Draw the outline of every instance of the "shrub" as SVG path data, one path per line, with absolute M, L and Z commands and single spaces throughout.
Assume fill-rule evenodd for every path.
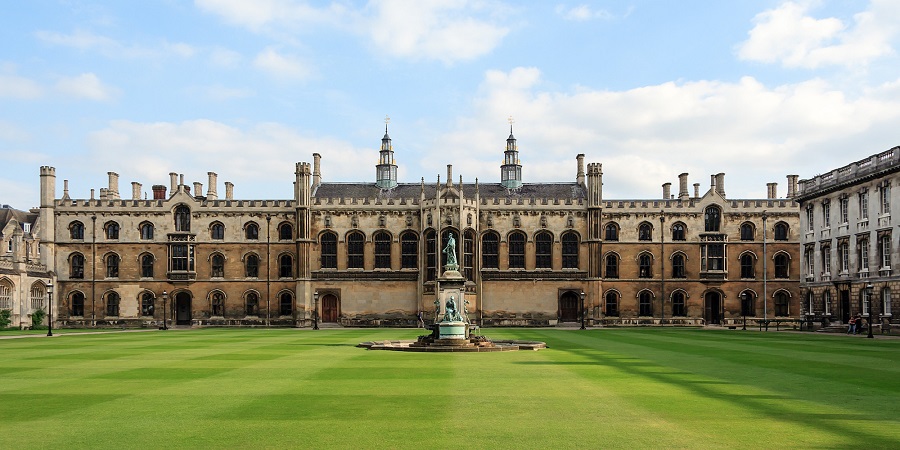
M 7 309 L 2 309 L 0 312 L 0 329 L 6 328 L 10 325 L 11 321 L 11 310 Z
M 42 309 L 38 309 L 31 314 L 32 325 L 32 329 L 37 329 L 41 325 L 46 314 Z

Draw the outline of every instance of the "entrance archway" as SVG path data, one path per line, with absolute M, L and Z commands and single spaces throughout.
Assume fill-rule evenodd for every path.
M 337 323 L 340 315 L 340 306 L 338 298 L 333 294 L 326 294 L 322 299 L 322 308 L 321 321 L 327 323 Z
M 722 298 L 719 292 L 708 292 L 705 296 L 705 312 L 704 317 L 707 324 L 721 324 L 722 316 Z
M 850 305 L 850 290 L 840 290 L 840 312 L 842 323 L 848 323 L 850 319 L 851 314 Z
M 192 302 L 191 295 L 186 292 L 181 292 L 176 294 L 174 303 L 176 323 L 178 325 L 191 325 L 192 315 Z
M 579 322 L 579 295 L 572 291 L 567 291 L 559 298 L 559 318 L 560 322 Z

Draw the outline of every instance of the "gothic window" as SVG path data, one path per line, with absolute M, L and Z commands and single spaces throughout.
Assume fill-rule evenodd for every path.
M 32 309 L 43 309 L 44 305 L 44 301 L 46 297 L 46 293 L 44 285 L 39 283 L 35 283 L 31 288 L 30 292 L 31 296 L 31 305 Z
M 677 291 L 672 294 L 672 316 L 686 316 L 686 312 L 685 297 L 684 293 L 680 291 Z
M 712 241 L 704 242 L 701 246 L 701 270 L 705 272 L 709 272 L 713 271 L 718 272 L 726 271 L 725 264 L 725 244 L 716 240 L 710 240 Z
M 653 316 L 652 294 L 648 291 L 642 291 L 639 295 L 639 316 Z
M 293 275 L 293 260 L 291 255 L 286 254 L 280 256 L 279 261 L 279 278 L 291 278 Z
M 741 278 L 748 279 L 755 278 L 755 274 L 754 261 L 753 255 L 749 253 L 744 253 L 740 258 L 741 274 Z
M 332 232 L 326 232 L 321 235 L 320 240 L 321 268 L 326 269 L 337 269 L 337 235 Z
M 152 224 L 148 222 L 145 222 L 140 225 L 140 235 L 142 240 L 152 240 L 154 235 L 154 228 Z
M 789 230 L 788 225 L 784 222 L 779 222 L 775 224 L 774 231 L 774 239 L 780 241 L 784 241 L 788 240 Z
M 391 269 L 391 238 L 390 234 L 384 231 L 379 231 L 373 236 L 375 256 L 375 269 Z
M 118 223 L 114 222 L 108 222 L 105 226 L 106 239 L 114 240 L 119 239 L 119 227 Z
M 212 316 L 224 316 L 225 297 L 223 293 L 217 291 L 212 294 Z
M 786 292 L 780 291 L 775 294 L 775 316 L 781 317 L 789 315 L 789 298 Z
M 775 263 L 775 278 L 788 278 L 789 274 L 789 259 L 786 253 L 780 253 L 775 255 L 774 261 Z
M 141 278 L 152 278 L 154 275 L 154 258 L 152 254 L 145 254 L 141 256 Z
M 608 254 L 606 258 L 606 262 L 605 267 L 606 278 L 615 279 L 619 277 L 618 264 L 618 259 L 617 255 L 613 254 Z
M 355 231 L 348 234 L 346 239 L 347 241 L 347 265 L 348 269 L 364 269 L 364 247 L 365 237 L 361 232 Z
M 705 210 L 704 215 L 705 232 L 716 232 L 720 231 L 721 214 L 721 210 L 716 206 L 708 206 Z
M 12 296 L 12 288 L 8 281 L 0 281 L 0 309 L 13 309 Z
M 143 292 L 141 300 L 141 315 L 146 317 L 147 316 L 153 316 L 155 307 L 154 306 L 154 302 L 155 298 L 153 294 L 149 292 Z
M 285 292 L 280 295 L 279 310 L 279 316 L 291 316 L 293 313 L 293 298 L 291 294 L 287 292 Z
M 535 268 L 540 269 L 551 269 L 552 259 L 552 246 L 553 236 L 548 232 L 540 232 L 535 237 Z
M 682 253 L 677 253 L 672 256 L 672 278 L 686 278 L 685 267 L 685 257 Z
M 486 269 L 495 269 L 499 268 L 499 237 L 495 232 L 490 232 L 483 235 L 482 240 L 482 267 Z
M 686 236 L 685 225 L 679 222 L 672 225 L 672 241 L 686 241 Z
M 71 316 L 80 317 L 84 315 L 84 302 L 85 298 L 82 292 L 75 292 L 71 298 L 71 308 L 70 312 Z
M 187 206 L 181 205 L 176 208 L 174 216 L 175 228 L 175 232 L 190 232 L 191 222 L 191 215 L 190 210 Z
M 605 302 L 606 316 L 616 317 L 619 315 L 618 306 L 618 296 L 615 292 L 611 291 L 606 294 L 605 298 Z
M 416 234 L 413 232 L 406 232 L 401 235 L 401 269 L 418 269 L 418 240 Z
M 608 241 L 618 241 L 618 226 L 614 223 L 608 223 L 605 228 L 605 235 L 604 239 Z
M 293 226 L 289 223 L 283 223 L 278 227 L 279 236 L 279 240 L 291 240 L 293 237 Z
M 194 271 L 194 249 L 193 245 L 179 244 L 175 244 L 170 247 L 171 251 L 170 258 L 170 270 L 175 271 Z
M 120 259 L 118 255 L 114 254 L 109 254 L 106 258 L 106 278 L 117 278 L 119 275 L 119 267 Z
M 259 228 L 257 224 L 253 222 L 251 222 L 245 225 L 245 238 L 248 240 L 259 240 Z
M 248 316 L 258 316 L 259 312 L 259 296 L 254 292 L 250 292 L 246 294 L 245 301 L 245 314 Z
M 436 264 L 437 252 L 436 233 L 432 228 L 426 231 L 425 237 L 426 243 L 425 249 L 426 253 L 426 281 L 434 281 L 436 274 Z
M 83 255 L 76 253 L 70 257 L 70 278 L 75 279 L 84 279 L 84 271 L 85 259 Z
M 639 278 L 652 278 L 652 259 L 650 255 L 646 253 L 642 253 L 644 254 L 639 255 Z
M 223 224 L 218 222 L 212 224 L 210 229 L 211 239 L 216 240 L 224 240 L 224 232 L 225 228 Z
M 562 269 L 578 269 L 579 263 L 579 239 L 577 233 L 571 231 L 563 234 L 561 238 L 562 246 Z
M 84 226 L 80 221 L 75 221 L 70 224 L 70 238 L 74 240 L 84 240 Z
M 119 316 L 119 307 L 120 299 L 119 295 L 115 292 L 109 292 L 106 297 L 106 316 Z
M 749 222 L 746 222 L 740 225 L 740 239 L 743 241 L 754 241 L 754 229 L 753 224 Z
M 525 244 L 526 238 L 524 234 L 525 233 L 515 232 L 510 234 L 508 238 L 509 258 L 509 267 L 512 269 L 524 269 L 525 265 Z
M 221 254 L 216 253 L 212 255 L 211 260 L 211 277 L 216 278 L 224 278 L 224 273 L 225 257 Z
M 474 267 L 475 245 L 475 234 L 473 230 L 466 230 L 464 234 L 463 251 L 463 261 L 464 275 L 467 280 L 474 280 Z
M 741 312 L 743 316 L 755 316 L 755 299 L 753 293 L 750 291 L 745 291 L 740 295 L 741 301 Z
M 652 227 L 648 222 L 644 222 L 639 225 L 638 235 L 639 241 L 652 241 Z
M 259 275 L 259 257 L 254 254 L 248 254 L 245 258 L 245 276 L 249 278 L 257 278 Z

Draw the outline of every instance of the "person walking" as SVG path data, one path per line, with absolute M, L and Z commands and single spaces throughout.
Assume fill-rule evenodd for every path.
M 848 322 L 848 329 L 847 334 L 856 334 L 857 318 L 856 316 L 851 316 L 851 317 Z

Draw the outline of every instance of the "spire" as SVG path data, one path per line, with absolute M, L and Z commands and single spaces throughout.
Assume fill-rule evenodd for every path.
M 511 115 L 508 120 L 510 124 L 510 134 L 508 139 L 504 156 L 504 163 L 501 167 L 501 184 L 508 189 L 516 189 L 522 186 L 521 166 L 519 162 L 516 140 L 513 134 L 513 125 L 514 121 Z
M 391 189 L 397 186 L 397 165 L 395 164 L 391 141 L 388 132 L 388 126 L 390 119 L 387 115 L 385 118 L 385 133 L 382 142 L 380 151 L 379 162 L 376 166 L 376 185 L 382 189 Z

